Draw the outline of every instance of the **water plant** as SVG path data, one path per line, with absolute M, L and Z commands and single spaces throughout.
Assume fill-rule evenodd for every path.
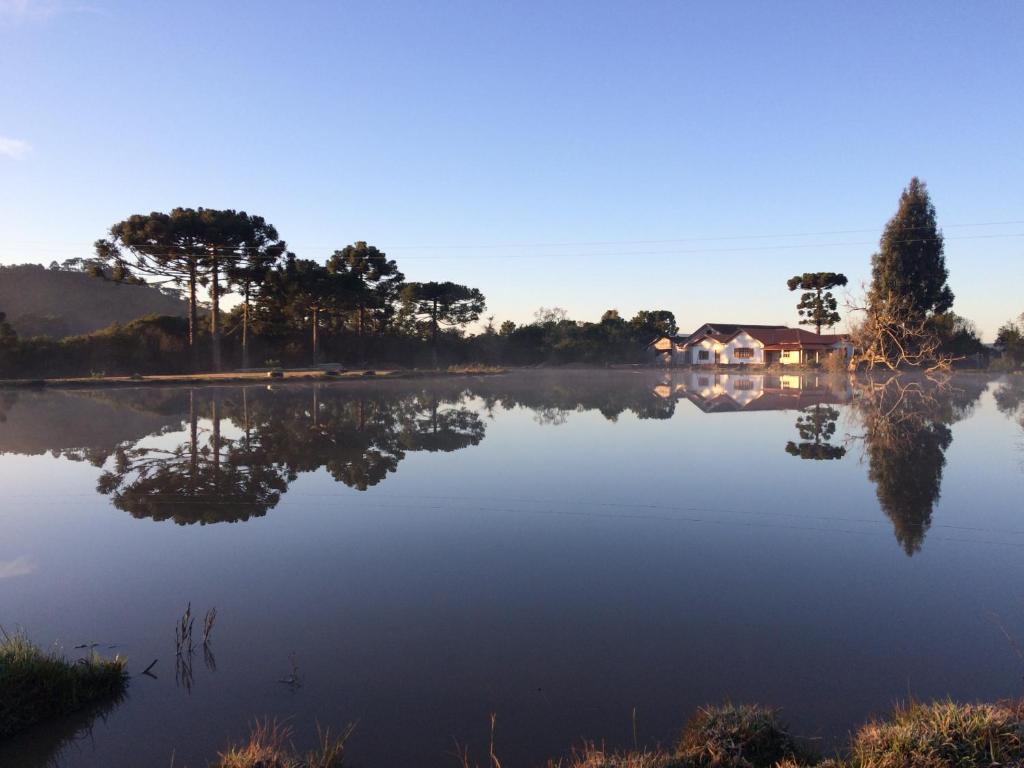
M 205 613 L 203 628 L 203 642 L 204 646 L 209 646 L 211 637 L 211 634 L 217 618 L 217 609 L 213 607 Z
M 191 613 L 191 603 L 189 602 L 186 609 L 175 628 L 176 655 L 180 657 L 184 654 L 193 652 L 193 647 L 192 634 L 194 622 L 194 618 Z

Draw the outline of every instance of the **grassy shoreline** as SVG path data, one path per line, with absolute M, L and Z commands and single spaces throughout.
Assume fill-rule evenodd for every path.
M 756 705 L 727 705 L 699 709 L 684 727 L 676 747 L 612 752 L 590 742 L 574 750 L 566 757 L 548 760 L 544 768 L 947 768 L 989 768 L 1024 765 L 1024 702 L 958 704 L 948 700 L 925 704 L 916 702 L 895 709 L 888 718 L 870 721 L 853 734 L 844 755 L 824 758 L 799 738 L 791 734 L 774 709 Z M 248 741 L 223 751 L 210 768 L 344 768 L 346 743 L 353 730 L 351 726 L 338 736 L 320 730 L 317 749 L 301 754 L 291 746 L 292 728 L 266 721 L 257 723 Z M 454 768 L 507 768 L 500 759 L 500 746 L 494 746 L 493 721 L 490 751 L 480 763 L 464 750 L 453 759 Z
M 612 751 L 592 741 L 572 749 L 567 755 L 543 763 L 544 768 L 918 768 L 1024 766 L 1024 700 L 965 704 L 945 700 L 897 706 L 886 718 L 873 719 L 854 731 L 842 753 L 824 757 L 808 741 L 791 732 L 776 709 L 757 705 L 721 705 L 700 708 L 683 727 L 675 746 Z M 46 652 L 31 643 L 23 634 L 4 635 L 0 647 L 0 741 L 42 723 L 59 730 L 70 717 L 122 700 L 128 680 L 123 659 L 103 659 L 94 654 L 73 664 L 55 652 Z M 355 729 L 352 725 L 336 732 L 319 728 L 315 748 L 303 752 L 294 747 L 292 726 L 267 720 L 256 722 L 248 739 L 219 753 L 208 768 L 345 768 L 347 744 Z M 480 759 L 464 750 L 453 757 L 453 768 L 512 768 L 502 763 L 500 742 L 496 745 L 492 715 L 490 749 Z
M 128 680 L 124 659 L 104 659 L 94 653 L 74 663 L 55 652 L 45 651 L 32 643 L 21 633 L 10 635 L 3 631 L 0 643 L 0 739 L 19 733 L 39 723 L 73 713 L 101 701 L 116 699 L 124 695 Z
M 223 373 L 177 374 L 137 376 L 81 377 L 42 379 L 0 379 L 0 389 L 76 389 L 156 387 L 209 385 L 233 385 L 259 383 L 292 383 L 365 381 L 369 379 L 398 380 L 493 375 L 507 372 L 505 368 L 485 366 L 460 366 L 447 369 L 364 369 L 335 372 L 326 368 L 292 369 L 279 371 L 272 375 L 270 370 L 227 372 Z

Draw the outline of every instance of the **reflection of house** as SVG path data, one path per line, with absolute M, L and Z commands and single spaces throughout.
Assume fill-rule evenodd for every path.
M 848 403 L 852 398 L 852 390 L 845 381 L 837 381 L 827 376 L 753 373 L 745 374 L 690 371 L 673 374 L 653 390 L 661 398 L 687 398 L 704 412 L 782 410 L 798 410 L 815 405 Z
M 847 357 L 853 352 L 849 336 L 828 334 L 819 335 L 806 330 L 777 325 L 750 325 L 707 323 L 690 334 L 656 339 L 648 347 L 658 360 L 674 365 L 791 365 L 820 362 L 827 355 L 838 351 Z

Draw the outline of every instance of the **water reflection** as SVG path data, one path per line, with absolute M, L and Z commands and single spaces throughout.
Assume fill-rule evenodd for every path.
M 34 727 L 4 741 L 0 746 L 0 764 L 7 766 L 60 766 L 69 763 L 69 755 L 85 745 L 91 738 L 94 726 L 105 721 L 128 697 L 123 692 L 100 701 L 91 703 L 74 712 L 47 722 L 44 726 Z
M 223 410 L 219 391 L 208 390 L 209 398 L 198 398 L 196 392 L 190 392 L 186 442 L 174 442 L 166 446 L 127 441 L 116 446 L 111 468 L 101 474 L 97 484 L 97 491 L 111 496 L 114 506 L 138 518 L 169 519 L 180 524 L 246 520 L 254 516 L 261 516 L 276 505 L 287 488 L 288 480 L 282 467 L 247 430 L 241 439 L 228 439 L 222 436 Z M 199 428 L 199 410 L 205 407 L 209 414 L 209 428 Z
M 362 492 L 384 480 L 410 451 L 450 452 L 480 443 L 486 429 L 479 415 L 462 404 L 465 393 L 443 395 L 419 391 L 388 397 L 382 393 L 360 392 L 352 394 L 306 387 L 274 390 L 200 390 L 189 393 L 186 441 L 156 446 L 144 441 L 123 443 L 115 449 L 112 467 L 101 475 L 96 489 L 111 496 L 114 506 L 142 519 L 171 520 L 179 524 L 245 521 L 273 509 L 298 475 L 323 468 L 337 481 Z M 225 425 L 232 426 L 235 436 L 225 436 Z
M 891 377 L 885 379 L 860 381 L 853 411 L 862 429 L 861 437 L 868 462 L 868 477 L 876 486 L 876 494 L 882 510 L 892 521 L 896 538 L 909 557 L 920 551 L 936 504 L 940 497 L 945 455 L 953 440 L 950 426 L 968 415 L 987 385 L 983 380 L 971 379 L 958 380 L 908 379 Z
M 336 481 L 358 491 L 367 491 L 397 472 L 402 461 L 413 452 L 455 452 L 479 445 L 486 435 L 486 418 L 497 410 L 528 409 L 537 424 L 556 427 L 568 423 L 574 414 L 592 410 L 613 423 L 627 412 L 639 419 L 672 419 L 681 400 L 708 414 L 793 410 L 795 434 L 780 434 L 780 445 L 789 455 L 814 462 L 834 462 L 847 458 L 854 444 L 860 444 L 881 510 L 892 522 L 896 539 L 909 556 L 920 550 L 940 496 L 945 457 L 953 439 L 951 426 L 966 416 L 989 382 L 981 378 L 934 380 L 898 376 L 885 379 L 856 379 L 823 375 L 719 374 L 688 371 L 655 374 L 578 371 L 418 383 L 402 382 L 346 383 L 333 385 L 114 391 L 5 393 L 0 400 L 0 451 L 31 454 L 47 453 L 99 467 L 97 490 L 134 517 L 188 524 L 245 521 L 274 509 L 299 475 L 324 470 Z M 1024 422 L 1024 384 L 1016 377 L 999 384 L 994 394 L 1000 410 Z
M 1017 421 L 1024 429 L 1024 376 L 1010 376 L 999 384 L 994 393 L 997 408 L 1008 417 Z
M 853 392 L 852 382 L 846 378 L 820 375 L 760 374 L 722 374 L 685 371 L 670 374 L 655 388 L 660 397 L 674 399 L 685 398 L 706 413 L 724 412 L 804 409 L 812 406 L 847 403 L 851 400 Z
M 813 405 L 797 417 L 795 425 L 800 437 L 800 442 L 788 441 L 785 448 L 786 452 L 802 459 L 817 460 L 837 460 L 846 455 L 846 446 L 831 443 L 835 435 L 840 412 L 837 408 L 831 406 Z

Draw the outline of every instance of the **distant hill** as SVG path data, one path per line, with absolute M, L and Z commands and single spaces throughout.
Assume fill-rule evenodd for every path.
M 57 338 L 93 332 L 117 322 L 124 323 L 146 315 L 187 316 L 187 302 L 154 286 L 119 284 L 96 278 L 85 272 L 64 267 L 58 268 L 32 264 L 0 266 L 0 311 L 6 314 L 7 321 L 21 338 L 43 335 Z

